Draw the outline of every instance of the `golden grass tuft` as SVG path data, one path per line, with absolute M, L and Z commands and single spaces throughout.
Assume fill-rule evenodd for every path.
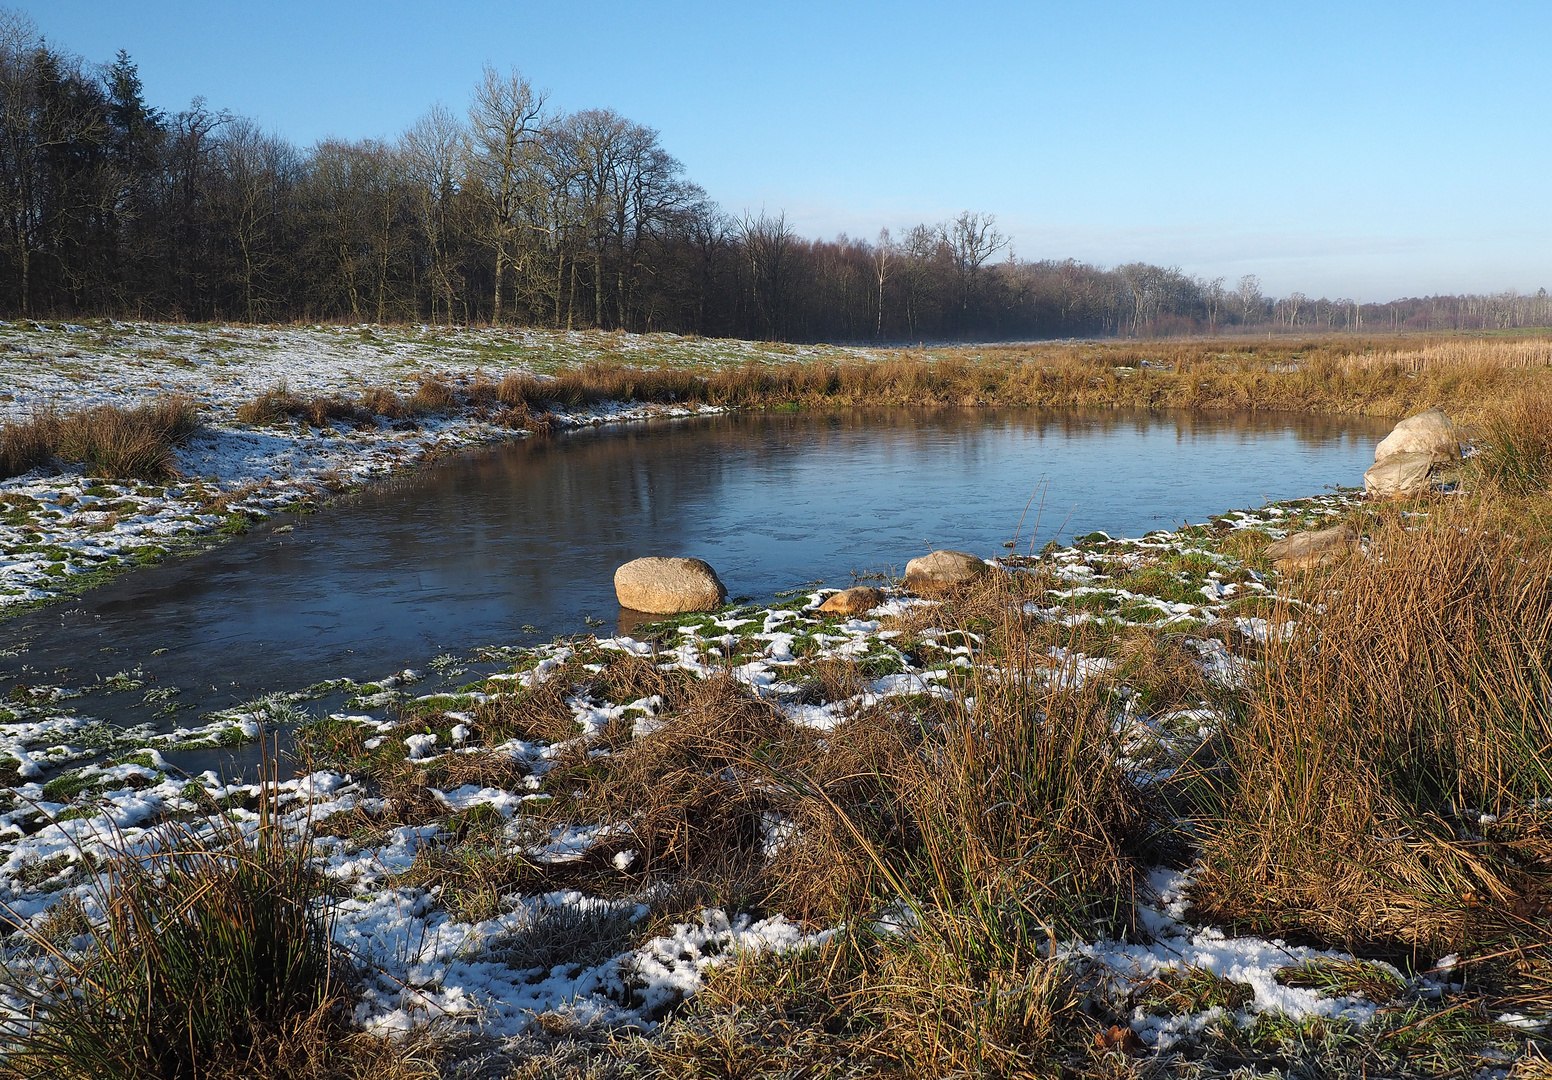
M 1476 475 L 1506 495 L 1519 496 L 1545 492 L 1552 484 L 1552 388 L 1545 386 L 1521 387 L 1486 411 L 1479 425 L 1479 453 L 1471 462 Z
M 20 475 L 48 462 L 54 455 L 59 433 L 60 420 L 56 412 L 44 409 L 26 421 L 7 422 L 0 426 L 0 479 Z
M 107 404 L 64 415 L 47 409 L 25 422 L 5 424 L 0 430 L 0 477 L 19 475 L 56 457 L 68 462 L 83 462 L 93 474 L 112 478 L 163 479 L 179 475 L 172 451 L 197 431 L 200 425 L 198 410 L 192 399 L 174 394 L 130 409 Z
M 1552 803 L 1552 708 L 1552 550 L 1523 543 L 1478 507 L 1437 505 L 1427 521 L 1388 519 L 1374 528 L 1368 557 L 1306 580 L 1304 598 L 1322 609 L 1286 607 L 1273 618 L 1299 621 L 1293 637 L 1267 646 L 1247 716 L 1228 730 L 1232 790 L 1226 805 L 1206 831 L 1196 902 L 1210 916 L 1281 928 L 1297 926 L 1328 940 L 1353 944 L 1391 942 L 1442 952 L 1497 940 L 1542 936 L 1552 907 Z
M 217 816 L 164 827 L 158 852 L 126 851 L 93 870 L 94 920 L 77 909 L 75 930 L 89 941 L 84 949 L 41 928 L 23 930 L 31 950 L 10 953 L 3 976 L 6 993 L 23 1006 L 25 1018 L 8 1022 L 0 1077 L 30 1080 L 120 1080 L 292 1076 L 322 1080 L 414 1080 L 435 1074 L 430 1043 L 393 1045 L 348 1028 L 354 971 L 333 953 L 329 890 L 308 864 L 309 843 L 291 844 L 261 799 L 259 828 L 251 838 L 237 825 Z

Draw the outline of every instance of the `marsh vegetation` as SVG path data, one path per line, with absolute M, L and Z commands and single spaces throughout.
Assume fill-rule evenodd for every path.
M 214 805 L 248 825 L 248 839 L 183 842 L 199 861 L 220 841 L 300 869 L 264 877 L 332 918 L 333 974 L 286 1005 L 282 1031 L 321 1030 L 334 1056 L 315 1075 L 352 1075 L 361 1054 L 397 1055 L 404 1070 L 479 1060 L 497 1076 L 1225 1075 L 1249 1067 L 1340 1075 L 1445 1076 L 1506 1062 L 1531 1076 L 1552 999 L 1552 778 L 1547 767 L 1552 545 L 1547 506 L 1548 409 L 1526 388 L 1498 415 L 1483 405 L 1482 432 L 1511 421 L 1518 438 L 1512 452 L 1486 444 L 1469 464 L 1465 494 L 1383 505 L 1336 495 L 1225 515 L 1199 526 L 1122 541 L 1099 535 L 1004 561 L 1004 572 L 915 600 L 900 596 L 862 621 L 821 617 L 808 595 L 645 627 L 631 639 L 577 638 L 516 656 L 510 672 L 436 697 L 394 696 L 385 709 L 319 720 L 302 730 L 305 782 L 227 787 L 208 777 L 162 805 L 186 838 Z M 1259 554 L 1273 535 L 1345 520 L 1365 536 L 1366 553 L 1330 567 L 1278 576 Z M 139 877 L 108 857 L 93 874 L 110 901 L 191 909 L 181 897 L 202 869 Z M 45 1008 L 13 1062 L 35 1061 L 69 1030 Z M 118 923 L 83 921 L 63 957 L 83 965 Z M 416 1043 L 360 1043 L 345 1018 L 419 1030 Z M 431 944 L 394 954 L 382 899 Z M 460 1002 L 484 992 L 491 1043 Z M 199 1076 L 227 1067 L 195 1047 Z M 219 1004 L 180 996 L 199 1017 Z
M 498 670 L 427 696 L 401 676 L 351 688 L 347 707 L 298 728 L 299 776 L 246 783 L 179 775 L 154 751 L 116 741 L 94 750 L 82 725 L 27 688 L 8 705 L 20 755 L 3 798 L 7 857 L 0 874 L 19 934 L 9 938 L 8 1069 L 16 1076 L 432 1075 L 561 1076 L 1219 1076 L 1245 1072 L 1446 1077 L 1497 1066 L 1536 1076 L 1552 1004 L 1551 718 L 1552 430 L 1546 342 L 1376 339 L 1292 343 L 1082 344 L 677 363 L 606 349 L 578 370 L 435 373 L 349 386 L 258 386 L 198 412 L 180 400 L 23 418 L 4 428 L 6 454 L 90 462 L 106 491 L 111 462 L 82 431 L 138 429 L 172 447 L 194 421 L 238 432 L 333 431 L 333 443 L 467 422 L 531 431 L 611 402 L 757 409 L 863 403 L 1231 408 L 1396 415 L 1444 404 L 1475 440 L 1455 494 L 1373 504 L 1346 492 L 1225 514 L 1202 524 L 1125 540 L 1096 534 L 1002 560 L 1002 572 L 846 619 L 818 613 L 825 589 L 637 628 L 630 638 L 583 636 L 499 653 Z M 1275 536 L 1345 522 L 1364 538 L 1363 553 L 1330 566 L 1279 575 L 1261 553 Z M 235 739 L 301 712 L 279 701 L 225 721 Z

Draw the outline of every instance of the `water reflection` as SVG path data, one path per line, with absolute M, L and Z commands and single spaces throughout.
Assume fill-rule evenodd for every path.
M 215 551 L 135 572 L 65 608 L 48 609 L 0 623 L 0 644 L 29 646 L 0 670 L 30 681 L 81 685 L 139 664 L 157 685 L 181 687 L 179 718 L 343 674 L 365 679 L 487 642 L 520 643 L 616 622 L 611 574 L 618 563 L 643 554 L 698 555 L 714 564 L 734 594 L 755 597 L 817 578 L 842 587 L 856 574 L 890 571 L 929 548 L 949 546 L 992 555 L 1011 537 L 1031 493 L 1044 484 L 1039 540 L 1097 529 L 1134 534 L 1219 511 L 1357 482 L 1386 424 L 1266 413 L 1233 415 L 955 410 L 895 410 L 793 415 L 753 414 L 585 431 L 466 455 L 363 493 L 281 535 L 264 528 Z M 138 693 L 115 695 L 85 710 L 123 720 L 145 720 L 150 712 Z M 1022 527 L 1027 543 L 1036 513 Z

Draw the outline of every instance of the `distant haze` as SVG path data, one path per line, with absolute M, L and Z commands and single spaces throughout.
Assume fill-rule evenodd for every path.
M 323 137 L 396 136 L 438 99 L 461 113 L 483 64 L 518 68 L 560 108 L 608 107 L 661 132 L 663 146 L 729 211 L 782 211 L 800 234 L 862 236 L 948 218 L 966 207 L 994 214 L 1021 259 L 1076 258 L 1112 265 L 1138 260 L 1231 281 L 1255 272 L 1268 292 L 1363 299 L 1552 287 L 1552 225 L 1548 216 L 1551 5 L 1531 3 L 1231 3 L 728 4 L 300 2 L 29 0 L 20 4 L 54 44 L 103 63 L 122 47 L 139 63 L 149 101 L 177 110 L 197 93 L 303 146 Z

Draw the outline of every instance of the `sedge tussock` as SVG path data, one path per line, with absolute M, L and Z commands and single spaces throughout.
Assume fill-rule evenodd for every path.
M 1297 925 L 1337 942 L 1390 941 L 1442 951 L 1528 931 L 1549 914 L 1552 772 L 1552 553 L 1528 546 L 1472 508 L 1441 507 L 1424 522 L 1391 518 L 1371 535 L 1368 556 L 1308 581 L 1296 634 L 1268 643 L 1246 717 L 1227 731 L 1233 791 L 1205 843 L 1197 903 L 1220 918 L 1250 918 L 1262 925 Z
M 165 479 L 179 475 L 172 452 L 200 428 L 198 409 L 189 398 L 171 395 L 136 407 L 101 405 L 68 414 L 45 409 L 26 422 L 0 424 L 0 479 L 24 473 L 54 458 L 84 464 L 92 475 L 122 479 Z

